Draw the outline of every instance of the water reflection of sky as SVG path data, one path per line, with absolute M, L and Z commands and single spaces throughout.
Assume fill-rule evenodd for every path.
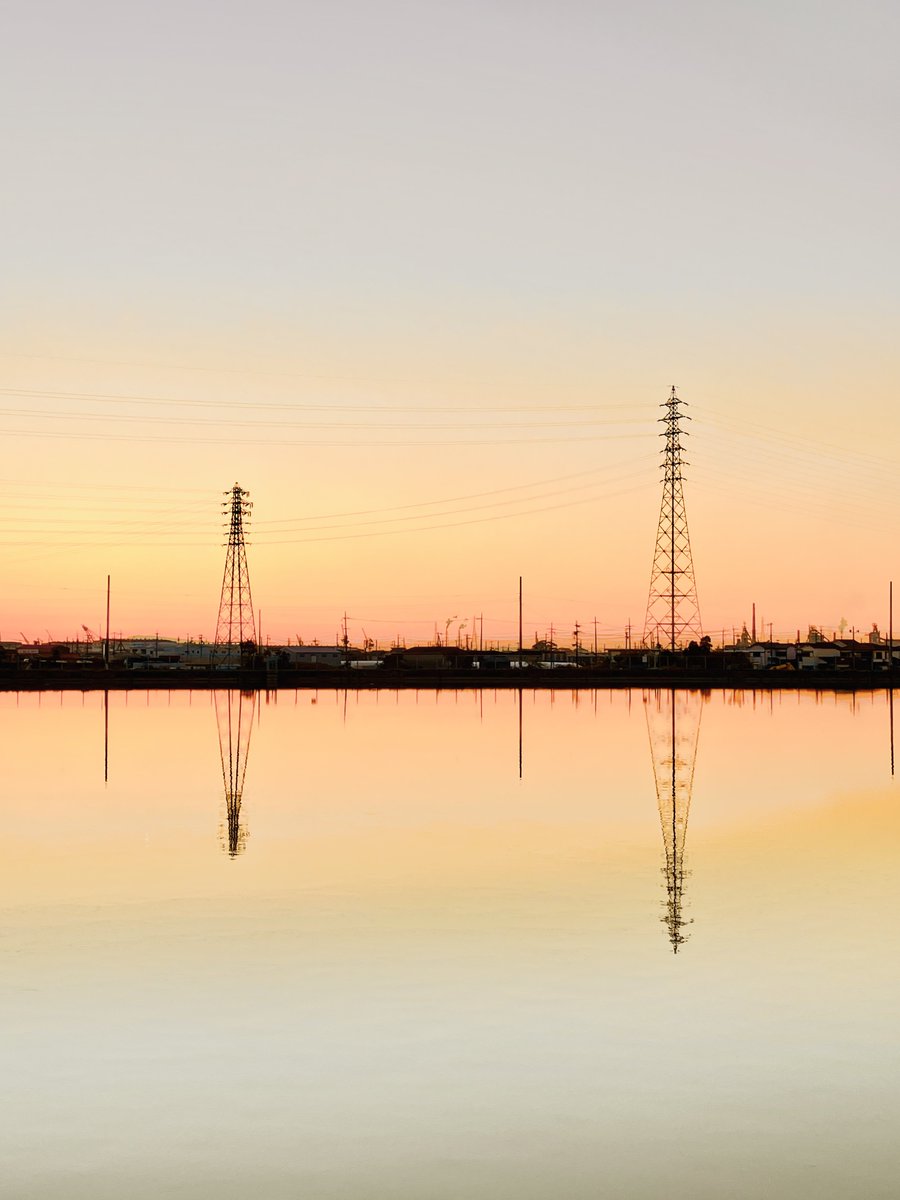
M 900 894 L 896 794 L 891 782 L 886 697 L 710 695 L 703 708 L 685 845 L 690 938 L 675 959 L 664 926 L 665 854 L 644 701 L 643 693 L 523 694 L 523 776 L 519 779 L 517 694 L 299 693 L 259 698 L 240 815 L 252 836 L 232 859 L 220 835 L 225 802 L 214 700 L 209 694 L 110 695 L 109 783 L 104 786 L 102 697 L 0 695 L 5 739 L 2 1015 L 9 1037 L 0 1094 L 7 1117 L 2 1162 L 14 1196 L 246 1196 L 538 1196 L 806 1196 L 891 1196 L 898 1159 L 889 1133 L 899 1105 L 894 1020 L 900 989 L 889 921 Z

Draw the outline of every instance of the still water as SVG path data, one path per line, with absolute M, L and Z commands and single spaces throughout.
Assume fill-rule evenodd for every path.
M 152 694 L 2 694 L 0 1193 L 16 1200 L 144 1197 L 284 1200 L 475 1200 L 896 1197 L 898 1168 L 900 966 L 894 929 L 900 905 L 900 794 L 892 776 L 888 698 L 875 695 L 630 692 Z

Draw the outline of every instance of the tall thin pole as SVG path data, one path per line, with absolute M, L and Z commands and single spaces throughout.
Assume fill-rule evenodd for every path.
M 104 656 L 105 660 L 105 669 L 109 670 L 110 650 L 110 604 L 111 578 L 108 573 L 107 580 L 107 593 L 106 616 L 106 632 Z
M 523 646 L 523 579 L 521 575 L 519 578 L 519 604 L 518 611 L 519 615 L 518 622 L 518 649 L 521 663 L 521 657 Z
M 891 774 L 893 778 L 895 771 L 894 728 L 893 651 L 893 585 L 891 580 L 889 586 L 889 708 L 890 732 Z

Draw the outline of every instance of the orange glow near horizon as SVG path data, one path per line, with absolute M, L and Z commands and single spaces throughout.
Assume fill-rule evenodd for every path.
M 518 576 L 525 577 L 525 641 L 549 634 L 570 645 L 576 621 L 591 644 L 596 617 L 599 644 L 621 645 L 627 624 L 640 640 L 660 497 L 657 413 L 666 388 L 642 386 L 624 407 L 583 412 L 577 406 L 596 402 L 585 380 L 565 398 L 576 408 L 556 410 L 557 396 L 549 381 L 530 390 L 538 411 L 503 412 L 506 390 L 432 388 L 427 407 L 411 412 L 414 387 L 394 385 L 382 394 L 407 408 L 321 414 L 335 427 L 316 431 L 317 413 L 295 405 L 319 402 L 322 391 L 276 376 L 256 375 L 276 409 L 253 408 L 248 384 L 225 374 L 214 385 L 241 407 L 185 408 L 206 423 L 180 445 L 169 407 L 83 400 L 42 402 L 61 415 L 74 408 L 97 419 L 17 420 L 17 428 L 60 432 L 48 441 L 12 434 L 16 453 L 0 483 L 7 579 L 0 602 L 0 635 L 4 640 L 70 638 L 104 630 L 106 574 L 113 576 L 113 633 L 211 638 L 214 628 L 224 555 L 219 501 L 235 478 L 252 493 L 249 560 L 254 602 L 268 640 L 333 643 L 347 611 L 352 642 L 432 641 L 435 629 L 463 642 L 483 615 L 485 641 L 516 641 Z M 796 421 L 744 433 L 694 389 L 681 388 L 692 418 L 685 488 L 703 626 L 716 642 L 730 642 L 757 604 L 758 630 L 792 638 L 810 624 L 865 635 L 875 623 L 885 630 L 895 516 L 892 474 L 850 448 L 840 470 L 826 440 L 804 443 Z M 52 368 L 21 359 L 14 374 L 29 384 L 83 389 L 86 394 L 164 394 L 203 404 L 211 382 L 183 371 L 120 370 L 71 364 Z M 493 414 L 441 409 L 454 395 L 499 406 Z M 455 445 L 478 439 L 471 425 L 490 425 L 488 445 Z M 249 444 L 241 446 L 237 430 L 216 420 L 248 422 Z M 317 444 L 354 441 L 359 420 L 365 445 Z M 278 429 L 254 428 L 254 414 Z M 274 444 L 254 445 L 261 433 Z

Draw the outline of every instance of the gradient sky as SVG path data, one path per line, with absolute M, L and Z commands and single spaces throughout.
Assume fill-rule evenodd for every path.
M 513 636 L 518 575 L 525 576 L 527 633 L 600 621 L 601 637 L 614 640 L 628 619 L 642 627 L 659 501 L 657 409 L 673 383 L 692 407 L 686 491 L 703 623 L 716 637 L 757 613 L 785 633 L 814 624 L 886 625 L 887 581 L 898 573 L 897 242 L 898 9 L 887 3 L 529 3 L 51 3 L 34 2 L 6 12 L 0 42 L 4 156 L 0 514 L 4 563 L 0 637 L 70 636 L 102 621 L 106 573 L 114 577 L 114 630 L 211 635 L 224 557 L 217 525 L 220 493 L 238 479 L 255 500 L 251 576 L 266 635 L 331 640 L 346 609 L 353 636 L 417 638 L 484 612 L 486 638 Z

